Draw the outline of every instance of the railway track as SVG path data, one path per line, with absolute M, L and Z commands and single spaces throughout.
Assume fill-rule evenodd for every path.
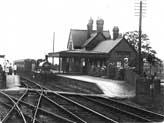
M 39 84 L 47 87 L 48 89 L 56 91 L 74 92 L 79 93 L 93 94 L 97 93 L 99 94 L 103 94 L 102 90 L 97 87 L 96 85 L 94 86 L 93 84 L 89 83 L 88 82 L 86 87 L 84 83 L 85 82 L 80 82 L 78 83 L 74 81 L 69 82 L 71 81 L 68 79 L 67 81 L 66 79 L 62 80 L 59 76 L 52 75 L 55 76 L 55 79 L 53 79 L 50 77 L 52 79 L 48 79 L 46 83 L 43 79 L 42 79 L 39 77 L 33 78 L 32 75 L 26 75 L 22 74 L 21 76 L 23 76 L 29 78 L 30 78 L 35 81 Z M 91 88 L 92 87 L 94 88 Z
M 74 122 L 81 123 L 96 123 L 94 122 L 101 123 L 107 123 L 130 122 L 144 122 L 142 123 L 149 122 L 161 122 L 164 120 L 164 116 L 156 113 L 141 109 L 137 107 L 128 105 L 115 100 L 104 97 L 102 95 L 86 94 L 71 93 L 65 92 L 60 92 L 52 91 L 46 88 L 41 86 L 33 81 L 29 80 L 26 78 L 21 78 L 22 84 L 26 89 L 19 95 L 15 95 L 3 92 L 0 93 L 4 101 L 0 101 L 0 104 L 6 108 L 6 113 L 1 117 L 2 122 L 7 123 L 13 123 L 13 117 L 15 117 L 17 123 L 52 123 L 56 122 L 61 123 L 76 123 Z
M 49 108 L 50 111 L 51 109 L 53 113 L 54 110 L 58 110 L 55 108 L 59 108 L 63 110 L 64 110 L 65 113 L 61 112 L 60 116 L 61 115 L 63 115 L 65 116 L 66 114 L 70 116 L 68 117 L 72 119 L 70 120 L 76 120 L 73 122 L 80 122 L 84 123 L 91 122 L 109 122 L 116 123 L 118 122 L 101 114 L 93 110 L 78 103 L 64 97 L 59 94 L 55 93 L 48 94 L 46 93 L 45 92 L 42 101 L 44 102 L 42 106 L 44 108 Z M 40 89 L 43 89 L 39 92 L 36 93 L 40 94 L 40 93 L 42 94 L 44 90 L 48 90 L 47 88 L 43 88 L 35 82 L 31 81 L 30 85 L 32 83 L 35 85 L 31 87 L 37 86 L 36 87 L 37 90 L 39 86 Z M 53 103 L 53 108 L 46 107 L 49 101 L 52 105 Z M 30 90 L 31 92 L 35 92 L 35 90 Z M 54 96 L 56 97 L 54 100 Z M 64 104 L 65 102 L 65 105 L 61 105 Z M 28 85 L 30 84 L 25 84 Z M 52 94 L 53 94 L 53 98 L 52 95 Z M 28 82 L 27 80 L 26 82 Z M 53 109 L 54 108 L 56 109 Z
M 164 116 L 160 114 L 159 114 L 146 110 L 130 105 L 128 105 L 119 101 L 108 98 L 107 98 L 100 96 L 85 95 L 69 94 L 65 93 L 61 93 L 61 95 L 68 98 L 78 102 L 91 108 L 97 111 L 103 110 L 102 111 L 102 113 L 105 115 L 109 115 L 110 118 L 112 113 L 113 115 L 118 117 L 115 119 L 118 120 L 119 118 L 119 122 L 154 122 L 160 122 L 164 120 Z M 113 117 L 114 120 L 115 117 Z M 97 106 L 98 104 L 98 108 Z

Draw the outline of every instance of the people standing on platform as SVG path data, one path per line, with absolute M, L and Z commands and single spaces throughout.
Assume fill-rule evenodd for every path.
M 12 65 L 10 63 L 9 67 L 9 71 L 8 75 L 12 75 L 12 71 L 13 73 L 12 69 Z
M 9 61 L 7 59 L 6 62 L 4 64 L 4 70 L 7 76 L 9 73 L 9 66 L 10 68 Z

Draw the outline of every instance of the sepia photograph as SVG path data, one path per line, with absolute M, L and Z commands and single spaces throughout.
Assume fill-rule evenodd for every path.
M 164 10 L 164 0 L 153 0 L 4 0 L 0 0 L 0 95 L 0 123 L 145 123 L 149 122 L 154 123 L 164 123 L 164 54 L 164 42 L 162 38 L 164 30 L 164 14 L 162 14 Z

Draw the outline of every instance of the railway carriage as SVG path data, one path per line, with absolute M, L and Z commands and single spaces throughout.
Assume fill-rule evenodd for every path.
M 14 61 L 14 63 L 17 67 L 17 71 L 18 73 L 31 72 L 35 71 L 36 67 L 36 60 L 32 59 L 21 59 L 23 60 L 18 60 Z
M 21 59 L 23 60 L 18 60 L 14 61 L 14 63 L 17 67 L 17 72 L 18 74 L 22 74 L 29 75 L 36 78 L 45 80 L 46 81 L 53 76 L 53 73 L 51 72 L 52 64 L 50 62 L 49 63 L 47 59 L 40 59 L 36 60 L 32 59 Z

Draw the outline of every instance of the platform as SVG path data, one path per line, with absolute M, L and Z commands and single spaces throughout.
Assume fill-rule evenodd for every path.
M 136 87 L 132 86 L 125 81 L 114 80 L 110 79 L 106 79 L 98 77 L 94 77 L 85 75 L 68 75 L 58 74 L 58 76 L 60 76 L 73 79 L 79 80 L 83 81 L 97 84 L 97 85 L 101 90 L 102 88 L 102 90 L 106 96 L 118 98 L 127 98 L 134 97 L 135 95 L 135 88 Z

